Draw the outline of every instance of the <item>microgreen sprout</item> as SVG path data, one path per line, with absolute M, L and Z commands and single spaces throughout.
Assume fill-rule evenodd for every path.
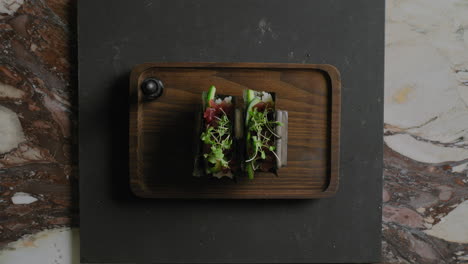
M 201 134 L 201 140 L 206 144 L 210 146 L 210 153 L 203 154 L 205 158 L 209 163 L 214 164 L 214 168 L 229 168 L 229 162 L 226 157 L 224 151 L 230 149 L 232 145 L 233 141 L 230 136 L 231 132 L 231 124 L 229 119 L 223 110 L 223 115 L 220 117 L 215 117 L 218 121 L 216 126 L 208 125 L 206 131 Z
M 279 161 L 279 158 L 275 151 L 276 147 L 272 145 L 274 138 L 278 138 L 281 137 L 274 132 L 274 128 L 279 125 L 280 126 L 284 125 L 281 122 L 268 120 L 268 115 L 273 109 L 266 107 L 264 111 L 260 112 L 257 108 L 253 107 L 249 112 L 248 129 L 248 134 L 247 138 L 252 142 L 250 151 L 251 156 L 246 161 L 252 168 L 254 170 L 258 169 L 259 166 L 256 161 L 266 159 L 266 151 L 271 152 Z

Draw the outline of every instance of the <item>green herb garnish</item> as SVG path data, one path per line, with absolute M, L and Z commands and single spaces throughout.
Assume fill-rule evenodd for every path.
M 247 140 L 250 141 L 248 153 L 251 155 L 247 161 L 246 159 L 247 167 L 247 171 L 249 178 L 253 179 L 254 172 L 259 166 L 257 160 L 266 160 L 266 151 L 270 151 L 278 160 L 279 158 L 275 151 L 275 146 L 272 145 L 274 138 L 280 138 L 274 131 L 274 129 L 277 125 L 282 126 L 283 124 L 277 121 L 268 121 L 268 114 L 274 110 L 270 108 L 266 108 L 263 112 L 259 112 L 257 108 L 253 107 L 248 111 L 249 117 L 247 127 L 248 127 L 247 136 Z
M 216 127 L 212 126 L 211 125 L 207 127 L 206 131 L 201 134 L 201 139 L 205 144 L 210 145 L 210 153 L 203 154 L 205 158 L 209 163 L 213 164 L 213 168 L 207 169 L 207 173 L 213 173 L 221 171 L 224 168 L 229 168 L 229 161 L 223 152 L 231 148 L 233 141 L 231 137 L 231 123 L 225 112 L 223 110 L 223 114 L 220 119 L 220 117 L 215 117 L 218 121 Z

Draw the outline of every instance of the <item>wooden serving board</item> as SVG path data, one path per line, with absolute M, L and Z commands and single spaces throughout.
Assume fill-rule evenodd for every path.
M 129 141 L 130 184 L 135 195 L 148 198 L 211 198 L 234 199 L 279 199 L 288 198 L 299 199 L 329 197 L 337 191 L 339 179 L 339 169 L 341 85 L 338 69 L 330 65 L 256 63 L 147 63 L 136 66 L 131 73 L 130 82 L 130 120 Z M 240 96 L 245 88 L 276 93 L 276 108 L 289 111 L 288 148 L 288 167 L 280 169 L 278 177 L 270 173 L 257 173 L 255 179 L 250 180 L 245 177 L 238 178 L 236 182 L 226 178 L 197 178 L 192 176 L 194 153 L 194 143 L 195 114 L 199 109 L 201 102 L 201 93 L 215 84 L 218 93 Z M 162 81 L 164 85 L 163 95 L 153 100 L 146 100 L 140 88 L 141 83 L 150 76 Z

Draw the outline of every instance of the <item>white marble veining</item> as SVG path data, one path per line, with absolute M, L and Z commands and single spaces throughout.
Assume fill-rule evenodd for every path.
M 457 143 L 453 147 L 468 145 L 468 111 L 467 107 L 468 84 L 467 80 L 468 70 L 468 4 L 465 0 L 432 1 L 414 0 L 388 1 L 387 8 L 386 40 L 385 105 L 385 123 L 411 134 L 434 142 L 451 143 Z M 394 146 L 395 150 L 399 150 L 399 146 Z
M 25 93 L 23 91 L 16 88 L 10 85 L 6 84 L 0 82 L 0 99 L 19 99 L 23 97 Z
M 3 14 L 11 15 L 15 13 L 21 6 L 24 2 L 24 0 L 0 0 L 0 14 L 4 13 Z M 0 19 L 2 16 L 0 15 Z
M 460 243 L 468 243 L 468 201 L 465 201 L 459 205 L 452 211 L 448 215 L 441 219 L 441 221 L 430 229 L 424 232 L 428 234 L 448 241 Z
M 21 192 L 16 192 L 12 197 L 11 199 L 13 204 L 28 204 L 36 202 L 38 199 L 34 197 L 27 193 Z
M 16 113 L 5 107 L 0 105 L 0 154 L 6 153 L 15 148 L 19 146 L 17 145 L 25 140 L 24 136 L 23 131 L 19 119 Z
M 410 135 L 404 134 L 395 134 L 397 135 L 387 136 L 384 139 L 385 143 L 391 148 L 403 155 L 412 159 L 415 160 L 426 163 L 438 163 L 450 161 L 458 161 L 463 160 L 468 158 L 468 149 L 462 148 L 452 148 L 440 146 L 416 139 Z
M 387 0 L 385 74 L 385 110 L 384 121 L 386 125 L 386 135 L 384 139 L 387 146 L 406 157 L 421 162 L 433 164 L 446 163 L 452 165 L 452 173 L 461 173 L 466 170 L 468 157 L 468 1 L 464 0 Z M 427 234 L 450 242 L 468 243 L 468 200 L 455 206 L 440 222 L 433 226 L 434 219 L 430 216 L 425 218 Z M 451 200 L 453 194 L 452 190 L 444 186 L 439 186 L 438 200 L 443 201 Z M 466 181 L 460 180 L 456 183 L 463 186 Z M 424 214 L 428 211 L 420 209 L 419 213 Z M 447 181 L 454 181 L 448 176 Z
M 11 264 L 40 264 L 44 263 L 57 264 L 79 264 L 79 235 L 77 229 L 61 228 L 57 229 L 45 230 L 32 235 L 26 235 L 19 240 L 8 245 L 6 249 L 0 251 L 0 263 Z
M 467 168 L 468 164 L 468 163 L 463 163 L 459 165 L 453 167 L 452 170 L 454 172 L 458 172 L 458 173 L 462 172 Z

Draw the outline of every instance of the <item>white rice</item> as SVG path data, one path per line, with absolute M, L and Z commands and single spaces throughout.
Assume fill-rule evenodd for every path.
M 232 100 L 232 96 L 228 96 L 224 98 L 224 101 L 229 104 L 230 104 Z
M 261 97 L 262 102 L 266 103 L 274 101 L 273 100 L 271 94 L 266 92 L 263 92 L 263 95 Z

